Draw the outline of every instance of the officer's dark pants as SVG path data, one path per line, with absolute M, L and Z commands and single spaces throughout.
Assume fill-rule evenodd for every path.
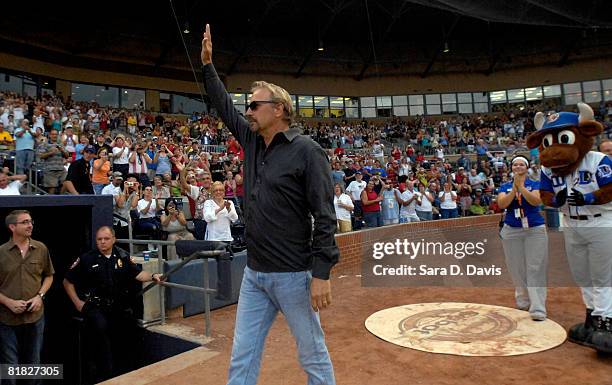
M 124 310 L 100 308 L 95 306 L 87 305 L 83 315 L 85 320 L 87 353 L 88 361 L 92 361 L 95 365 L 95 373 L 88 375 L 97 383 L 121 374 L 133 368 L 134 355 L 130 354 L 137 343 L 134 332 L 137 328 L 131 312 Z
M 195 238 L 198 240 L 205 240 L 206 229 L 207 227 L 207 223 L 205 220 L 199 219 L 193 219 L 194 226 L 195 230 Z

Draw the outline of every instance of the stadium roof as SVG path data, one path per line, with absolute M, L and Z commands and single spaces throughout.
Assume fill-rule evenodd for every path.
M 489 74 L 505 69 L 538 65 L 566 65 L 574 61 L 612 57 L 612 13 L 606 0 L 555 1 L 551 0 L 291 0 L 214 1 L 177 0 L 157 2 L 104 1 L 85 4 L 65 2 L 40 7 L 32 3 L 32 10 L 20 3 L 4 4 L 3 21 L 0 26 L 0 51 L 65 65 L 188 80 L 193 78 L 179 30 L 190 29 L 189 35 L 182 33 L 193 64 L 198 68 L 201 36 L 204 23 L 210 23 L 212 28 L 215 66 L 227 75 L 241 73 L 274 73 L 299 77 L 312 75 L 329 76 L 344 76 L 356 79 L 392 75 L 429 76 L 434 74 L 475 72 Z

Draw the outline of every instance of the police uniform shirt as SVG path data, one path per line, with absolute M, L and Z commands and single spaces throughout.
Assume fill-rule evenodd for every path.
M 572 195 L 571 189 L 575 189 L 586 195 L 600 189 L 604 186 L 612 182 L 612 161 L 609 157 L 602 153 L 590 151 L 584 157 L 576 170 L 572 173 L 564 177 L 555 175 L 553 170 L 542 166 L 540 179 L 541 191 L 548 191 L 556 194 L 562 190 L 567 188 L 567 196 Z M 612 202 L 599 205 L 570 206 L 566 203 L 560 208 L 564 215 L 578 216 L 579 215 L 593 215 L 612 210 Z
M 132 262 L 128 254 L 122 250 L 114 246 L 111 256 L 107 257 L 101 254 L 97 248 L 84 254 L 76 260 L 66 274 L 65 278 L 69 281 L 74 284 L 81 299 L 85 300 L 87 295 L 95 296 L 106 299 L 119 300 L 125 299 L 128 290 L 133 284 L 136 276 L 141 272 L 141 268 Z
M 527 218 L 529 227 L 533 227 L 542 225 L 545 223 L 544 219 L 540 213 L 540 209 L 539 206 L 533 206 L 523 197 L 522 197 L 520 206 L 517 198 L 515 198 L 507 208 L 504 223 L 512 227 L 522 227 L 521 218 L 515 215 L 517 209 L 522 209 L 523 213 L 523 216 Z M 526 178 L 525 183 L 525 188 L 530 191 L 540 190 L 540 183 Z M 500 187 L 499 191 L 508 194 L 511 192 L 513 186 L 513 182 L 509 182 L 504 184 Z

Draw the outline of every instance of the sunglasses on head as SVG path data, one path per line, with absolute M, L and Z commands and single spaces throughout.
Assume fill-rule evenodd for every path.
M 279 102 L 268 100 L 266 101 L 250 101 L 252 102 L 247 105 L 247 110 L 249 109 L 253 111 L 257 110 L 260 104 L 267 104 L 265 103 L 271 104 L 275 104 L 279 103 Z

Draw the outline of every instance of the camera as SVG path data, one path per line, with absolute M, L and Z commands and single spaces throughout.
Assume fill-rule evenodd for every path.
M 183 210 L 183 200 L 179 198 L 176 198 L 173 200 L 177 211 L 179 211 L 179 212 Z
M 127 181 L 126 184 L 128 187 L 132 187 L 134 186 L 134 182 L 130 181 Z

